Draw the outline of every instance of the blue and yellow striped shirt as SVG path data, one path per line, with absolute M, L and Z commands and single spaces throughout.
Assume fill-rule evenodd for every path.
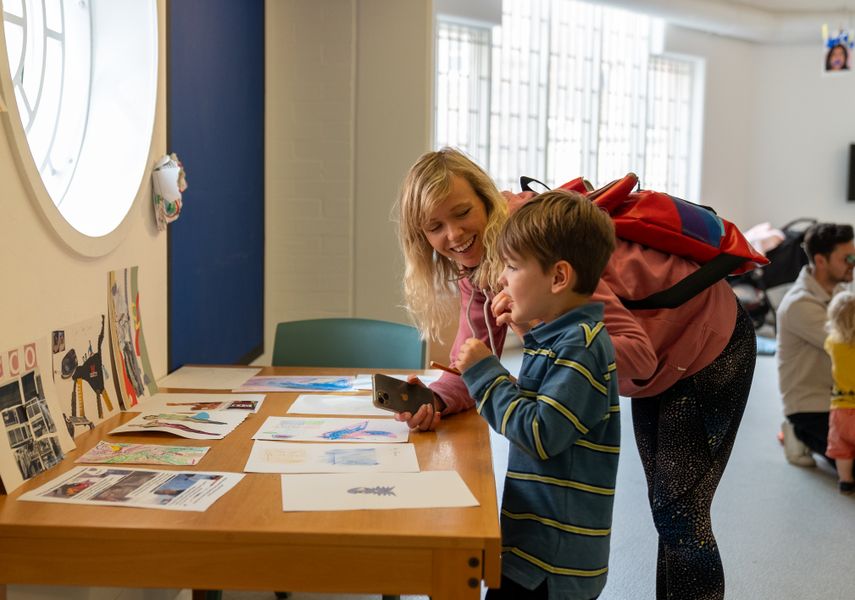
M 595 598 L 604 587 L 607 572 L 614 492 L 618 463 L 620 436 L 619 400 L 613 345 L 603 325 L 603 305 L 596 302 L 572 310 L 550 322 L 534 328 L 526 335 L 523 361 L 518 379 L 515 383 L 494 355 L 484 359 L 466 371 L 463 378 L 479 412 L 495 430 L 508 438 L 511 444 L 502 505 L 503 575 L 530 589 L 547 579 L 551 598 Z

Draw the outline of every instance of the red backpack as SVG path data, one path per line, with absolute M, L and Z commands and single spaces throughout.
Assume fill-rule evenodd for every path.
M 584 178 L 577 178 L 564 184 L 559 188 L 580 192 L 609 213 L 614 222 L 616 234 L 619 238 L 638 243 L 657 250 L 687 258 L 701 265 L 699 269 L 669 288 L 639 300 L 620 299 L 628 309 L 653 309 L 677 307 L 729 274 L 737 275 L 769 263 L 768 259 L 754 249 L 734 224 L 718 216 L 712 208 L 688 202 L 665 193 L 647 190 L 631 191 L 638 185 L 638 178 L 633 172 L 620 179 L 616 180 L 597 190 L 589 190 Z M 528 177 L 521 177 L 522 190 L 532 191 L 528 184 L 538 181 Z

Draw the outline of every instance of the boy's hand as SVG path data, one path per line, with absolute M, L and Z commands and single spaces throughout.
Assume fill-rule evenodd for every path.
M 468 338 L 459 349 L 455 363 L 455 367 L 462 373 L 470 367 L 484 358 L 493 354 L 482 341 L 476 338 Z
M 498 325 L 508 325 L 521 339 L 537 322 L 519 324 L 515 322 L 511 319 L 511 309 L 512 299 L 503 289 L 491 300 L 491 309 Z

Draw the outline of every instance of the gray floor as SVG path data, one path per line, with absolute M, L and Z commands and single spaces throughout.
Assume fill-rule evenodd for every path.
M 728 598 L 735 600 L 804 600 L 823 599 L 842 600 L 855 598 L 855 575 L 852 527 L 855 522 L 855 498 L 838 495 L 834 472 L 825 465 L 812 469 L 797 468 L 786 463 L 776 436 L 781 420 L 774 357 L 759 357 L 751 396 L 729 465 L 713 505 L 713 521 L 726 572 Z M 618 479 L 609 581 L 600 600 L 654 599 L 656 539 L 647 504 L 644 479 L 633 438 L 628 402 L 623 404 L 623 449 Z M 381 596 L 342 596 L 294 593 L 293 600 L 375 600 Z M 273 593 L 227 592 L 225 600 L 271 600 Z M 499 478 L 504 468 L 506 445 L 497 443 L 494 450 Z M 519 363 L 518 351 L 512 351 L 504 359 L 510 370 L 515 371 Z M 425 597 L 411 596 L 413 600 Z

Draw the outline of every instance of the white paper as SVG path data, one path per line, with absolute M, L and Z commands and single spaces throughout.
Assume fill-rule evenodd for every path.
M 38 488 L 21 495 L 18 500 L 76 504 L 120 506 L 203 512 L 239 482 L 245 475 L 236 473 L 187 471 L 165 471 L 119 467 L 77 467 Z
M 174 446 L 150 444 L 131 444 L 102 441 L 83 455 L 75 460 L 76 463 L 117 464 L 125 465 L 130 464 L 165 465 L 176 466 L 194 466 L 201 460 L 211 447 L 203 446 Z
M 372 378 L 372 374 L 357 374 L 353 386 L 356 390 L 373 390 Z M 440 378 L 442 370 L 432 369 L 424 372 L 424 374 L 418 373 L 414 373 L 425 386 L 428 386 Z M 385 374 L 391 377 L 403 381 L 407 381 L 410 375 L 408 374 Z
M 110 434 L 127 433 L 134 433 L 138 434 L 148 431 L 154 431 L 168 433 L 190 439 L 221 439 L 243 422 L 248 415 L 248 411 L 166 411 L 146 411 L 131 420 L 109 432 Z
M 260 372 L 261 368 L 250 368 L 206 367 L 184 366 L 158 381 L 160 387 L 183 389 L 231 390 L 240 386 L 253 376 Z
M 354 376 L 288 376 L 260 376 L 252 377 L 239 387 L 231 390 L 235 392 L 328 392 L 326 393 L 357 391 L 353 386 Z
M 478 506 L 478 502 L 456 471 L 425 471 L 417 473 L 312 474 L 285 474 L 281 476 L 282 484 L 283 511 L 322 511 L 370 509 L 433 508 Z
M 388 411 L 373 406 L 371 396 L 357 395 L 334 395 L 302 394 L 292 404 L 287 411 L 288 414 L 331 415 L 349 415 L 390 417 L 394 416 Z
M 257 440 L 290 441 L 386 443 L 402 443 L 408 441 L 409 427 L 404 423 L 389 419 L 327 418 L 269 417 L 252 438 Z
M 257 412 L 265 398 L 265 394 L 216 394 L 194 393 L 159 393 L 148 399 L 133 408 L 137 410 L 143 410 L 147 412 L 160 411 L 202 411 L 241 410 L 251 412 Z
M 419 466 L 413 444 L 361 444 L 339 443 L 319 444 L 295 442 L 262 441 L 255 441 L 244 471 L 263 473 L 336 473 L 359 472 L 419 472 Z

